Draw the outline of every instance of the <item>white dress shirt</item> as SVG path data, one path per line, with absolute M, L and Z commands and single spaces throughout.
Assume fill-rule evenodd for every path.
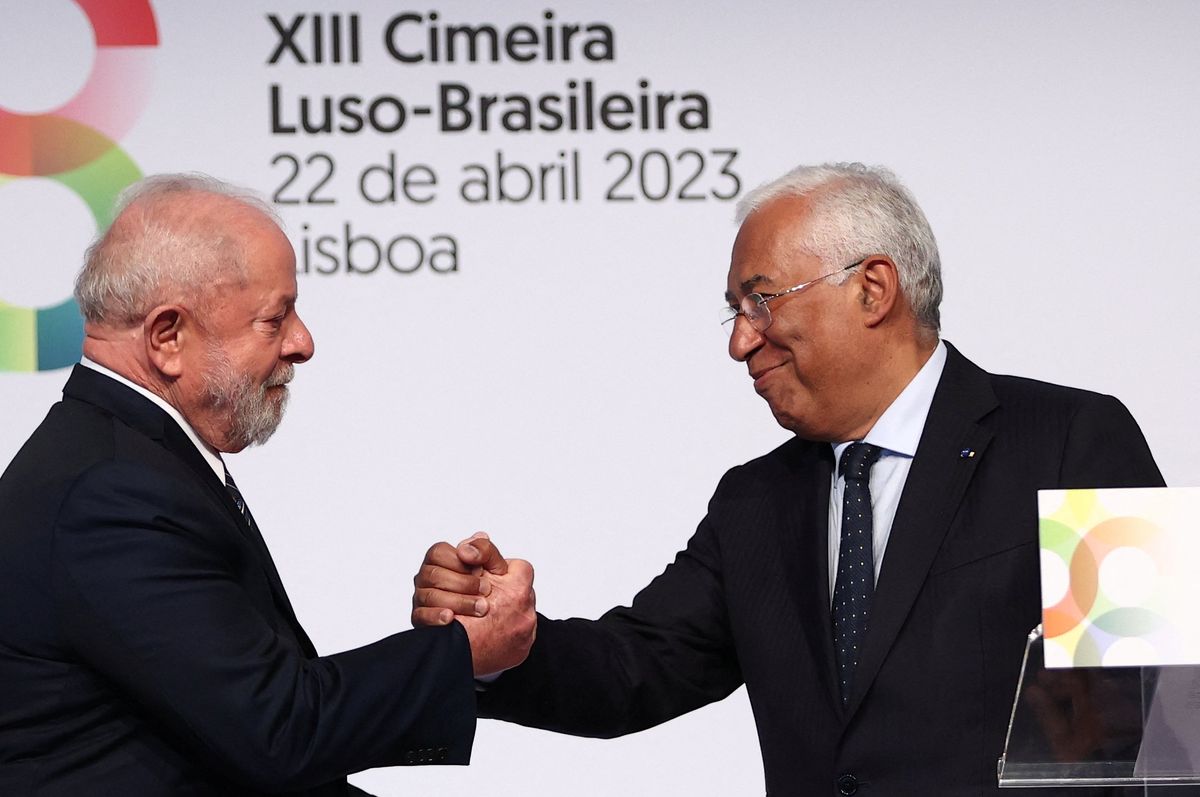
M 878 579 L 897 508 L 947 356 L 946 345 L 940 340 L 932 355 L 910 382 L 881 416 L 862 441 L 882 448 L 882 454 L 871 470 L 869 482 L 872 502 L 874 575 Z M 836 464 L 842 453 L 854 440 L 833 444 L 835 463 L 829 505 L 828 556 L 829 566 L 829 593 L 832 601 L 838 564 L 844 479 L 837 472 Z
M 117 381 L 142 395 L 164 410 L 179 426 L 212 469 L 220 482 L 225 484 L 225 467 L 219 453 L 202 440 L 178 410 L 157 394 L 119 374 L 85 357 L 81 357 L 81 365 Z

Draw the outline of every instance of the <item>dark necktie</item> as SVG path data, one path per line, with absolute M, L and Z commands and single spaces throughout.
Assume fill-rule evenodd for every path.
M 275 565 L 259 529 L 240 491 L 226 467 L 225 472 L 225 486 L 236 507 L 245 521 L 250 531 L 250 540 L 259 552 L 263 569 L 271 586 L 272 597 L 276 606 L 291 623 L 293 633 L 309 657 L 317 655 L 315 649 L 296 618 L 292 607 L 284 591 L 283 585 Z
M 843 497 L 838 565 L 832 607 L 832 623 L 841 699 L 844 705 L 850 697 L 853 673 L 865 635 L 874 586 L 874 571 L 872 533 L 872 508 L 869 484 L 870 469 L 883 453 L 879 447 L 863 443 L 853 443 L 844 450 L 839 462 L 839 472 L 845 479 Z
M 260 530 L 255 521 L 244 498 L 227 468 L 225 468 L 225 486 L 236 507 L 244 520 L 250 532 L 249 538 L 263 560 L 264 568 L 272 582 L 281 591 L 282 585 Z
M 249 527 L 256 535 L 260 535 L 258 528 L 240 491 L 228 470 L 226 468 L 225 473 L 225 486 L 239 511 Z

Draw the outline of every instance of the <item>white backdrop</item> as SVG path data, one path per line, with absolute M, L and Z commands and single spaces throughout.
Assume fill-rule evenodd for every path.
M 1191 299 L 1200 287 L 1192 255 L 1199 214 L 1200 4 L 1191 1 L 1042 3 L 858 2 L 656 3 L 310 2 L 287 0 L 154 1 L 159 37 L 148 104 L 119 144 L 143 172 L 201 170 L 275 194 L 291 174 L 287 154 L 302 165 L 280 198 L 304 197 L 334 167 L 313 197 L 335 203 L 280 205 L 298 249 L 324 235 L 412 236 L 430 250 L 457 241 L 457 270 L 319 274 L 300 274 L 300 310 L 316 337 L 316 358 L 299 369 L 287 420 L 268 446 L 235 457 L 232 467 L 252 504 L 306 629 L 324 653 L 361 645 L 407 626 L 412 576 L 428 544 L 487 529 L 507 554 L 529 558 L 537 568 L 539 607 L 550 616 L 593 616 L 633 595 L 683 547 L 722 471 L 785 440 L 739 364 L 728 361 L 716 320 L 733 233 L 729 170 L 746 190 L 799 163 L 854 159 L 893 167 L 919 198 L 940 241 L 945 272 L 944 335 L 982 367 L 1115 393 L 1137 416 L 1171 485 L 1200 485 L 1191 398 L 1200 390 Z M 384 796 L 486 788 L 491 795 L 750 794 L 763 791 L 756 737 L 743 691 L 729 700 L 645 733 L 613 742 L 573 739 L 491 722 L 481 722 L 472 767 L 378 770 L 353 781 Z M 94 224 L 77 196 L 46 177 L 0 183 L 0 300 L 33 307 L 62 301 Z M 0 109 L 46 112 L 71 96 L 88 74 L 95 50 L 85 12 L 67 0 L 0 0 Z M 488 130 L 445 131 L 439 123 L 439 85 L 462 83 L 477 97 L 558 94 L 590 80 L 596 93 L 674 92 L 664 129 L 505 131 L 494 108 Z M 556 24 L 605 25 L 612 31 L 612 60 L 588 61 L 574 40 L 571 61 L 463 59 L 405 64 L 389 56 L 382 40 L 389 21 L 407 11 L 423 18 L 401 26 L 400 48 L 416 52 L 435 12 L 438 24 L 544 27 L 548 10 Z M 507 163 L 580 163 L 578 185 L 541 201 L 468 203 L 458 195 L 466 163 L 495 164 L 498 151 Z M 397 132 L 272 133 L 271 85 L 280 86 L 279 128 L 297 123 L 300 97 L 398 97 L 410 114 Z M 359 17 L 359 63 L 345 63 L 299 64 L 291 51 L 268 63 L 279 41 L 270 13 L 285 27 L 320 6 Z M 0 461 L 7 462 L 59 393 L 66 371 L 1 373 Z M 403 168 L 420 163 L 438 175 L 433 201 L 371 205 L 358 196 L 357 174 L 391 154 Z M 650 195 L 665 187 L 661 150 L 672 163 L 672 194 L 662 201 L 605 199 L 626 158 L 645 167 Z M 705 95 L 705 129 L 687 130 L 676 117 L 687 93 Z M 298 50 L 311 61 L 312 17 L 296 25 Z M 685 191 L 705 199 L 676 198 L 702 158 L 705 166 Z M 394 250 L 406 266 L 415 247 L 402 239 Z M 353 252 L 361 269 L 372 249 L 361 242 Z M 379 106 L 385 127 L 396 102 Z M 638 194 L 632 178 L 615 192 Z

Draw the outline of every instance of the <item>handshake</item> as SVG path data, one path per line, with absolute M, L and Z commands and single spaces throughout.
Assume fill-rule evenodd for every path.
M 445 626 L 457 619 L 466 629 L 470 644 L 475 677 L 494 675 L 518 665 L 525 660 L 534 641 L 537 624 L 532 566 L 525 560 L 504 558 L 486 534 L 479 532 L 454 547 L 443 541 L 432 546 L 414 580 L 412 623 L 414 627 Z

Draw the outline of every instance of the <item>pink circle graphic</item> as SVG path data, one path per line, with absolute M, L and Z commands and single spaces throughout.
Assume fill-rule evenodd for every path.
M 158 45 L 158 30 L 149 0 L 75 0 L 87 17 L 94 34 L 96 54 L 91 73 L 81 90 L 61 106 L 47 113 L 23 114 L 0 109 L 0 174 L 21 177 L 54 175 L 75 169 L 99 158 L 130 129 L 146 104 L 150 90 L 152 49 Z

